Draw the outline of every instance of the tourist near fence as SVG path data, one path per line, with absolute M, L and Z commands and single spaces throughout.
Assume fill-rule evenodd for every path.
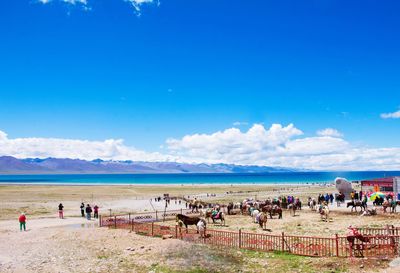
M 177 226 L 169 226 L 156 223 L 156 219 L 174 219 L 178 213 L 189 214 L 192 212 L 185 210 L 179 210 L 177 211 L 167 211 L 165 215 L 155 212 L 158 218 L 153 218 L 154 213 L 127 214 L 123 215 L 105 216 L 100 216 L 99 223 L 100 227 L 105 227 L 123 229 L 128 229 L 142 235 L 157 237 L 167 236 L 174 238 L 192 242 L 218 246 L 260 251 L 280 251 L 298 255 L 318 257 L 358 257 L 383 258 L 399 256 L 400 229 L 391 226 L 376 229 L 372 228 L 361 228 L 357 229 L 364 241 L 357 240 L 357 236 L 340 236 L 336 234 L 334 237 L 315 237 L 309 236 L 287 235 L 285 233 L 270 235 L 272 234 L 245 232 L 240 229 L 237 231 L 230 231 L 206 229 L 204 236 L 199 236 L 196 229 L 187 229 Z

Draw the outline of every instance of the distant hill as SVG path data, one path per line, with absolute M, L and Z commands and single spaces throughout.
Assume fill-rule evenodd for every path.
M 259 166 L 244 166 L 228 164 L 192 164 L 169 162 L 145 162 L 123 161 L 106 161 L 99 159 L 91 161 L 76 159 L 47 158 L 43 159 L 35 158 L 19 159 L 9 156 L 0 156 L 0 174 L 50 174 L 54 173 L 71 174 L 80 174 L 85 173 L 89 174 L 122 173 L 150 174 L 163 173 L 258 173 L 295 171 L 297 170 L 286 168 L 279 168 Z

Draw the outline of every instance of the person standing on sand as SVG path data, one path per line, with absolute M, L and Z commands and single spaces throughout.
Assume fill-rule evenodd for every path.
M 99 208 L 96 204 L 93 209 L 94 211 L 94 218 L 98 219 L 98 212 Z
M 24 231 L 26 231 L 26 217 L 24 213 L 21 213 L 20 217 L 19 215 L 20 230 L 21 232 L 23 227 Z
M 334 197 L 332 193 L 331 193 L 329 197 L 330 199 L 330 203 L 333 204 Z
M 81 212 L 81 216 L 84 217 L 85 217 L 85 206 L 83 202 L 82 201 L 80 208 Z
M 64 207 L 61 202 L 58 207 L 59 211 L 59 218 L 62 219 L 63 219 L 63 209 Z
M 87 204 L 86 211 L 86 216 L 87 220 L 91 220 L 91 217 L 92 209 L 89 204 Z

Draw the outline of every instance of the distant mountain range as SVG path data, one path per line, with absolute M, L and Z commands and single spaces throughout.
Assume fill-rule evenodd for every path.
M 106 161 L 99 159 L 91 161 L 76 159 L 47 158 L 43 159 L 35 158 L 19 159 L 9 156 L 0 156 L 0 174 L 82 174 L 129 173 L 137 174 L 185 173 L 257 173 L 297 171 L 296 170 L 287 168 L 280 168 L 260 166 L 246 166 L 227 164 L 192 164 L 169 162 L 145 162 L 123 161 Z

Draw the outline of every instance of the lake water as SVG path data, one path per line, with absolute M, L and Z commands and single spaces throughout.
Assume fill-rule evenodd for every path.
M 294 184 L 333 183 L 336 177 L 344 177 L 351 181 L 383 177 L 396 176 L 400 176 L 400 171 L 366 171 L 364 172 L 287 172 L 254 174 L 83 174 L 29 175 L 0 175 L 0 184 L 48 184 L 93 185 L 142 184 Z

